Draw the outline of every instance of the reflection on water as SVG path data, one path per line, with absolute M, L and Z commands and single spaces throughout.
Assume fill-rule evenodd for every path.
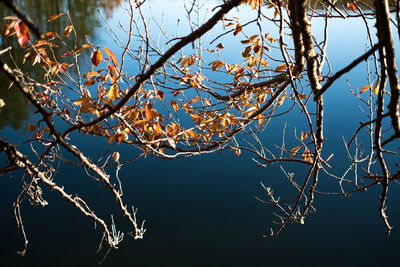
M 46 0 L 17 0 L 16 3 L 26 14 L 30 16 L 39 27 L 42 32 L 55 32 L 62 33 L 69 24 L 68 18 L 65 16 L 47 23 L 47 19 L 54 14 L 63 13 L 69 13 L 74 24 L 78 37 L 78 39 L 81 43 L 86 42 L 86 36 L 90 41 L 95 43 L 99 36 L 97 30 L 102 24 L 101 18 L 97 12 L 99 9 L 108 16 L 112 16 L 113 10 L 127 0 L 104 0 L 100 1 L 94 0 L 54 0 L 50 1 Z M 6 105 L 0 110 L 0 129 L 9 126 L 14 129 L 18 129 L 24 127 L 25 123 L 29 118 L 30 112 L 29 105 L 19 92 L 13 86 L 9 91 L 7 88 L 9 83 L 7 78 L 1 71 L 0 76 L 0 98 L 4 99 Z M 6 39 L 0 38 L 0 50 L 6 47 L 11 46 L 18 48 L 11 51 L 11 55 L 15 62 L 21 62 L 25 52 L 19 47 L 16 36 Z M 40 77 L 44 73 L 37 73 L 38 68 L 34 68 L 35 73 L 31 73 L 32 70 L 29 61 L 22 66 L 22 70 L 35 77 Z M 13 14 L 5 7 L 3 3 L 0 3 L 0 18 L 15 14 Z M 11 66 L 14 65 L 9 56 L 2 56 L 2 60 Z M 0 28 L 0 30 L 6 21 L 0 19 Z

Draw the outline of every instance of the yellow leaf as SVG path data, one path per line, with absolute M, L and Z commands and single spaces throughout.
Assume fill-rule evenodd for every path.
M 367 86 L 362 87 L 360 93 L 363 93 L 370 88 L 370 85 L 365 85 Z
M 301 140 L 304 141 L 307 137 L 308 133 L 306 132 L 301 132 Z
M 90 97 L 83 97 L 75 101 L 74 102 L 73 104 L 78 106 L 79 105 L 80 105 L 89 101 L 92 100 Z
M 379 86 L 379 82 L 374 88 L 374 91 L 375 95 L 378 95 Z
M 89 72 L 84 74 L 83 73 L 83 77 L 86 79 L 90 78 L 91 77 L 95 77 L 99 75 L 99 72 Z
M 120 156 L 119 152 L 114 152 L 112 155 L 113 160 L 116 162 L 118 162 L 120 157 Z
M 68 38 L 70 34 L 73 30 L 73 26 L 71 25 L 70 25 L 66 27 L 64 31 L 64 35 Z
M 288 66 L 284 63 L 285 64 L 282 64 L 276 67 L 275 72 L 279 72 L 284 71 L 287 67 Z
M 108 94 L 107 92 L 108 100 L 110 100 L 111 101 L 118 98 L 118 84 L 113 84 L 109 89 Z
M 283 94 L 279 99 L 278 101 L 278 105 L 282 105 L 285 99 L 286 95 L 287 94 Z
M 301 147 L 302 146 L 298 146 L 294 147 L 294 148 L 290 150 L 290 157 L 293 157 Z

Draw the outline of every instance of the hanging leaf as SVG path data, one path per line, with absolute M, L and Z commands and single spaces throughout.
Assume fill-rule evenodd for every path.
M 102 52 L 98 49 L 93 52 L 92 51 L 91 59 L 92 63 L 97 67 L 100 63 L 102 59 Z
M 374 91 L 375 95 L 378 95 L 379 86 L 379 82 L 374 88 Z
M 112 61 L 113 62 L 114 66 L 118 68 L 118 63 L 116 58 L 113 52 L 107 48 L 105 47 L 104 46 L 104 51 L 105 51 Z
M 363 93 L 370 88 L 370 85 L 365 85 L 367 86 L 362 87 L 360 93 Z
M 89 97 L 83 97 L 75 101 L 74 102 L 73 104 L 78 106 L 82 104 L 91 101 L 89 100 L 93 100 Z
M 298 146 L 294 147 L 294 148 L 290 150 L 290 155 L 288 156 L 292 157 L 296 154 L 301 147 L 302 146 Z
M 66 27 L 64 31 L 64 35 L 68 38 L 70 34 L 73 30 L 73 26 L 71 25 L 70 25 Z
M 83 51 L 83 50 L 93 46 L 92 44 L 85 44 L 81 46 L 73 50 L 73 51 L 71 52 L 75 54 L 80 52 Z
M 30 40 L 30 33 L 29 29 L 26 25 L 25 23 L 20 20 L 14 25 L 14 26 L 18 39 L 18 41 L 21 47 Z
M 239 22 L 238 24 L 237 22 L 236 27 L 233 33 L 234 37 L 235 36 L 241 31 L 242 31 L 242 26 Z
M 107 96 L 108 94 L 108 100 L 110 100 L 110 101 L 118 98 L 118 84 L 113 84 L 109 89 Z
M 170 103 L 173 108 L 176 113 L 179 109 L 177 102 L 173 100 L 172 99 Z
M 35 125 L 28 124 L 28 130 L 32 132 L 36 130 L 38 127 L 39 126 Z
M 286 95 L 287 94 L 283 94 L 279 99 L 278 101 L 278 105 L 282 105 L 285 99 Z
M 356 6 L 352 3 L 347 3 L 348 8 L 352 11 L 355 12 L 356 12 Z
M 301 140 L 303 141 L 307 138 L 308 132 L 301 132 Z
M 224 47 L 222 43 L 219 43 L 216 47 L 219 49 L 223 49 Z
M 120 157 L 120 156 L 119 152 L 114 152 L 112 155 L 112 157 L 114 161 L 114 162 L 118 162 Z
M 284 63 L 285 64 L 282 64 L 278 66 L 275 68 L 275 72 L 280 72 L 284 71 L 287 67 L 288 66 Z
M 47 22 L 49 22 L 58 18 L 64 15 L 64 13 L 61 13 L 53 15 L 47 19 Z

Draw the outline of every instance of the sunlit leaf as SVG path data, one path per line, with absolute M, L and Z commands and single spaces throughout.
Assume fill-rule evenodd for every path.
M 107 96 L 108 96 L 108 100 L 110 100 L 110 101 L 118 98 L 118 84 L 113 84 L 109 89 Z
M 362 87 L 360 93 L 363 93 L 370 88 L 370 85 L 365 85 L 367 86 Z
M 282 105 L 285 99 L 286 95 L 287 94 L 283 94 L 279 99 L 278 101 L 278 105 Z
M 170 103 L 175 112 L 177 112 L 179 109 L 177 102 L 173 100 L 172 99 Z
M 290 150 L 290 155 L 288 156 L 293 157 L 298 151 L 299 149 L 300 151 L 301 147 L 302 146 L 298 146 L 294 147 L 294 148 Z
M 66 27 L 64 31 L 64 35 L 68 38 L 70 34 L 73 30 L 73 26 L 71 25 L 70 25 Z
M 119 151 L 118 153 L 117 151 L 112 154 L 112 159 L 113 157 L 114 162 L 118 162 L 120 157 Z
M 88 102 L 92 100 L 92 98 L 88 97 L 83 97 L 75 101 L 74 102 L 73 104 L 78 106 L 84 103 Z
M 14 27 L 17 22 L 16 20 L 13 20 L 8 22 L 3 26 L 2 31 L 4 39 L 5 38 L 6 38 L 10 36 L 11 36 L 17 32 L 15 31 Z
M 114 66 L 118 68 L 118 62 L 113 52 L 107 48 L 105 47 L 104 46 L 104 51 L 105 51 L 112 61 L 114 65 Z
M 235 148 L 235 153 L 237 156 L 238 158 L 240 156 L 241 152 L 241 150 L 237 148 L 236 150 Z
M 58 13 L 60 14 L 56 14 L 51 16 L 47 19 L 47 22 L 49 22 L 58 18 L 64 15 L 64 13 Z
M 73 50 L 72 52 L 75 54 L 80 52 L 83 51 L 83 50 L 93 46 L 92 44 L 85 44 Z
M 285 64 L 282 64 L 278 66 L 275 68 L 275 72 L 279 72 L 284 71 L 287 67 L 288 66 L 284 63 Z
M 374 91 L 375 95 L 378 95 L 379 87 L 379 83 L 374 87 Z
M 347 6 L 351 11 L 356 12 L 356 6 L 352 3 L 347 3 Z
M 102 59 L 102 52 L 98 49 L 94 51 L 93 51 L 91 56 L 91 60 L 93 64 L 97 67 L 100 63 Z
M 83 74 L 83 77 L 86 79 L 93 77 L 97 77 L 99 74 L 99 72 L 90 72 Z
M 303 141 L 307 138 L 308 132 L 301 132 L 301 140 Z
M 24 22 L 20 20 L 14 26 L 18 39 L 18 41 L 21 47 L 30 40 L 30 36 L 31 37 L 29 29 Z

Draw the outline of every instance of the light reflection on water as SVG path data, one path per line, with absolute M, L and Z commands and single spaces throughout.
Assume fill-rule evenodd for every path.
M 272 186 L 277 193 L 288 191 L 278 166 L 267 169 L 256 168 L 246 154 L 238 158 L 230 151 L 221 154 L 171 161 L 164 161 L 150 158 L 142 159 L 122 168 L 120 175 L 123 179 L 125 203 L 132 203 L 139 208 L 138 218 L 145 219 L 148 231 L 142 241 L 125 240 L 107 259 L 105 266 L 345 266 L 393 266 L 399 259 L 399 232 L 395 229 L 389 239 L 384 235 L 383 226 L 378 216 L 376 196 L 378 192 L 355 195 L 350 199 L 317 197 L 317 214 L 307 218 L 305 225 L 291 225 L 276 239 L 264 239 L 260 236 L 267 232 L 273 218 L 271 208 L 258 202 L 253 197 L 263 195 L 259 182 Z M 21 258 L 14 252 L 22 246 L 20 234 L 13 221 L 12 204 L 18 191 L 14 177 L 2 181 L 1 208 L 3 216 L 0 225 L 2 237 L 0 266 L 93 266 L 101 259 L 95 253 L 101 233 L 93 229 L 92 222 L 83 217 L 51 191 L 45 191 L 50 205 L 45 209 L 23 206 L 25 226 L 30 242 L 27 255 Z M 361 117 L 355 101 L 348 92 L 346 80 L 342 79 L 327 93 L 326 106 L 327 134 L 328 140 L 326 147 L 338 155 L 343 154 L 340 135 L 350 136 L 357 126 L 349 123 L 351 117 Z M 364 52 L 365 40 L 356 21 L 352 20 L 337 21 L 330 28 L 330 47 L 328 52 L 336 70 L 348 64 L 348 59 Z M 101 188 L 93 191 L 93 183 L 87 180 L 83 171 L 69 166 L 62 169 L 58 178 L 69 192 L 76 192 L 89 199 L 89 203 L 103 218 L 108 218 L 109 213 L 117 213 L 113 204 Z M 148 1 L 157 17 L 161 11 L 166 13 L 166 28 L 173 28 L 177 17 L 184 18 L 180 1 Z M 279 119 L 271 124 L 271 128 L 266 130 L 262 137 L 267 143 L 279 142 L 285 121 Z M 78 142 L 93 154 L 100 153 L 104 142 L 100 138 L 82 137 Z M 354 86 L 361 87 L 365 84 L 365 67 L 361 65 L 348 76 Z M 112 47 L 113 42 L 109 40 L 104 31 L 96 28 L 92 36 L 93 40 L 101 40 L 100 45 Z M 226 45 L 225 55 L 235 61 L 240 47 Z M 121 8 L 109 21 L 114 25 L 125 19 Z M 290 130 L 299 126 L 294 116 L 289 115 L 286 119 Z M 399 212 L 389 206 L 389 214 L 394 222 L 399 221 Z M 136 153 L 126 147 L 120 147 L 121 158 Z M 87 3 L 78 8 L 82 13 L 88 5 L 88 10 L 97 8 Z M 117 227 L 123 229 L 126 224 L 116 221 Z M 241 17 L 251 17 L 250 13 L 239 13 Z M 392 197 L 391 202 L 395 204 L 399 197 Z M 206 7 L 214 7 L 216 2 L 212 1 Z M 339 158 L 335 162 L 345 162 L 345 158 Z M 83 20 L 89 29 L 94 26 Z M 326 186 L 327 181 L 321 181 L 322 186 Z M 134 70 L 135 66 L 126 66 Z M 293 170 L 302 171 L 293 166 Z

